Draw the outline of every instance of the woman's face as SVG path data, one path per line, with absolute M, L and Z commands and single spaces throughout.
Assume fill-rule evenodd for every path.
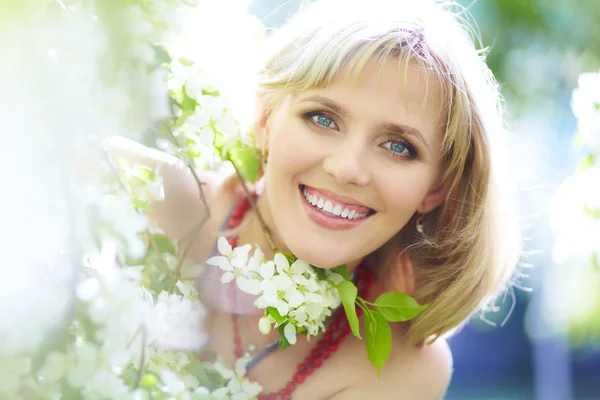
M 439 121 L 441 103 L 435 82 L 422 72 L 410 67 L 406 75 L 399 71 L 397 63 L 389 62 L 381 67 L 379 80 L 376 62 L 370 62 L 358 83 L 339 80 L 325 89 L 315 89 L 287 96 L 259 127 L 261 135 L 266 135 L 269 157 L 265 178 L 266 190 L 263 205 L 269 215 L 269 222 L 277 242 L 300 258 L 316 266 L 328 268 L 358 260 L 379 248 L 400 231 L 415 212 L 427 213 L 440 204 L 444 196 L 438 188 L 442 131 Z

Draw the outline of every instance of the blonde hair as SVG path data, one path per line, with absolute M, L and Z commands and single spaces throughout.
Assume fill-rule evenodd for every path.
M 391 60 L 399 61 L 399 74 L 409 65 L 427 71 L 438 83 L 443 101 L 441 120 L 443 132 L 441 181 L 448 193 L 444 204 L 426 216 L 425 235 L 415 234 L 414 225 L 409 222 L 400 233 L 412 261 L 417 285 L 413 296 L 423 303 L 431 303 L 430 307 L 410 323 L 406 338 L 411 345 L 434 340 L 462 324 L 475 310 L 482 310 L 505 287 L 517 264 L 520 251 L 520 234 L 507 183 L 502 147 L 505 134 L 498 86 L 480 53 L 475 49 L 465 12 L 453 3 L 442 3 L 425 0 L 370 0 L 366 1 L 322 0 L 308 6 L 271 38 L 271 48 L 259 80 L 259 94 L 263 107 L 269 110 L 275 108 L 286 94 L 327 87 L 342 74 L 357 80 L 369 61 L 375 59 L 382 64 Z

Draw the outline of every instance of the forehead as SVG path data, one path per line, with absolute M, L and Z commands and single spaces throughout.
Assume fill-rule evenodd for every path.
M 405 124 L 411 121 L 420 126 L 420 130 L 437 131 L 439 127 L 442 113 L 443 97 L 439 82 L 434 74 L 422 67 L 414 65 L 402 65 L 394 59 L 384 61 L 372 60 L 364 66 L 360 72 L 343 70 L 325 87 L 316 87 L 291 95 L 290 100 L 294 103 L 298 103 L 308 99 L 313 99 L 319 95 L 330 97 L 338 103 L 346 113 L 352 116 L 368 115 L 379 120 L 384 119 L 392 122 Z

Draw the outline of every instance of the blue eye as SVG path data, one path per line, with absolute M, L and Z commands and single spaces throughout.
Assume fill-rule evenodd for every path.
M 393 152 L 402 153 L 406 150 L 406 146 L 404 143 L 400 142 L 391 142 L 390 148 Z
M 417 154 L 415 150 L 408 144 L 404 142 L 395 140 L 384 142 L 381 146 L 391 151 L 391 154 L 396 157 L 399 156 L 412 158 L 416 158 Z
M 310 117 L 319 127 L 331 129 L 337 129 L 337 125 L 335 123 L 332 118 L 330 118 L 324 114 L 320 113 L 316 112 L 318 113 L 313 113 Z

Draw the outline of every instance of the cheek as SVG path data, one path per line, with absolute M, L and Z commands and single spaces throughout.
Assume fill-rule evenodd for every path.
M 385 212 L 389 217 L 401 223 L 406 222 L 415 212 L 427 194 L 431 177 L 421 168 L 417 165 L 391 171 L 387 174 L 378 177 L 376 186 L 384 206 Z
M 275 167 L 273 172 L 276 174 L 291 172 L 302 172 L 299 170 L 309 168 L 317 163 L 319 159 L 319 155 L 317 150 L 319 147 L 315 140 L 314 136 L 307 132 L 307 128 L 302 121 L 295 121 L 290 117 L 282 123 L 273 125 L 270 133 L 269 160 L 270 167 Z

